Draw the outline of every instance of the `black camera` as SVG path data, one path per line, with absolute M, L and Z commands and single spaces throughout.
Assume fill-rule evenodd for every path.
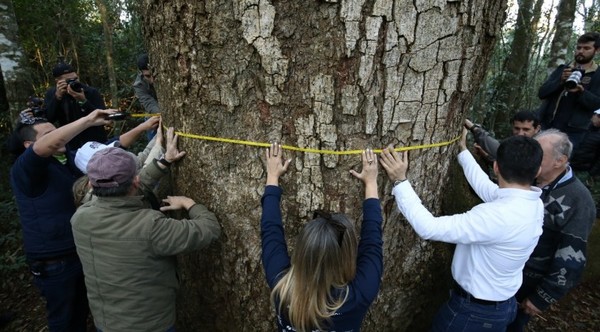
M 577 87 L 577 85 L 579 85 L 581 81 L 581 79 L 585 72 L 581 69 L 579 68 L 575 68 L 567 79 L 564 84 L 566 89 L 573 89 Z
M 27 102 L 27 106 L 31 111 L 32 112 L 34 117 L 45 117 L 45 112 L 43 108 L 43 106 L 44 100 L 41 98 L 30 96 Z
M 119 113 L 114 113 L 107 116 L 106 117 L 107 120 L 114 120 L 112 121 L 124 120 L 127 118 L 128 114 L 123 112 L 117 112 Z
M 76 92 L 81 92 L 83 89 L 83 85 L 76 79 L 70 79 L 66 80 L 66 82 L 71 89 L 72 90 Z

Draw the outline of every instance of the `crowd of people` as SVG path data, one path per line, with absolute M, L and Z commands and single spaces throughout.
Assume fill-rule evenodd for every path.
M 393 186 L 392 193 L 399 211 L 421 238 L 457 244 L 451 264 L 453 283 L 449 298 L 432 318 L 431 331 L 523 331 L 529 320 L 555 303 L 580 281 L 586 260 L 586 243 L 597 213 L 593 196 L 577 175 L 586 174 L 593 180 L 599 173 L 600 81 L 594 57 L 600 50 L 600 34 L 587 33 L 579 37 L 573 63 L 559 66 L 538 91 L 543 104 L 539 112 L 519 111 L 510 119 L 514 135 L 499 141 L 481 127 L 466 119 L 457 158 L 466 178 L 482 203 L 459 215 L 435 216 L 425 208 L 408 178 L 409 156 L 389 146 L 378 155 L 368 148 L 361 154 L 362 169 L 349 172 L 365 186 L 360 235 L 351 219 L 344 214 L 318 210 L 299 233 L 293 252 L 289 254 L 282 219 L 281 203 L 283 191 L 278 182 L 291 164 L 280 144 L 272 144 L 265 152 L 266 175 L 260 222 L 263 266 L 279 331 L 359 331 L 365 315 L 378 293 L 383 273 L 382 211 L 377 180 L 380 164 Z M 202 249 L 218 239 L 222 230 L 215 214 L 191 198 L 182 196 L 157 197 L 155 187 L 171 166 L 187 154 L 178 149 L 178 137 L 171 127 L 165 133 L 159 116 L 151 117 L 120 137 L 108 138 L 103 128 L 117 109 L 106 109 L 99 91 L 79 82 L 75 70 L 66 63 L 58 63 L 52 72 L 57 84 L 46 92 L 44 118 L 28 110 L 21 112 L 9 144 L 15 157 L 9 178 L 18 205 L 26 257 L 35 284 L 46 301 L 49 331 L 86 331 L 90 312 L 97 331 L 175 331 L 176 254 Z M 147 113 L 160 113 L 147 54 L 138 58 L 138 74 L 132 87 Z M 138 156 L 126 150 L 144 133 L 148 133 L 149 145 Z M 172 210 L 186 210 L 188 219 L 174 219 L 165 214 Z M 476 142 L 473 155 L 467 147 L 467 136 L 471 132 Z M 56 158 L 55 154 L 65 154 L 66 163 Z M 476 160 L 477 155 L 484 157 L 484 166 Z

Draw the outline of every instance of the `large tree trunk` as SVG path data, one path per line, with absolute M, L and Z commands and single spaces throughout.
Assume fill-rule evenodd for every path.
M 577 0 L 560 0 L 560 1 L 557 7 L 557 12 L 554 25 L 555 25 L 555 31 L 550 50 L 550 57 L 547 68 L 548 76 L 559 64 L 568 63 L 572 61 L 572 57 L 570 53 L 568 53 L 569 45 L 571 38 L 573 25 L 577 3 Z
M 157 76 L 157 85 L 166 124 L 187 133 L 262 142 L 280 142 L 293 146 L 333 150 L 379 148 L 389 144 L 408 146 L 449 141 L 460 133 L 462 120 L 485 71 L 506 6 L 506 0 L 442 1 L 359 0 L 351 1 L 272 1 L 264 0 L 226 1 L 145 0 L 143 5 L 145 36 Z M 260 199 L 264 184 L 263 148 L 185 138 L 179 143 L 189 154 L 175 170 L 175 192 L 193 197 L 215 211 L 223 228 L 223 237 L 208 250 L 183 257 L 178 325 L 184 331 L 268 331 L 274 329 L 274 316 L 260 260 Z M 382 288 L 363 325 L 365 331 L 398 331 L 411 327 L 428 326 L 432 313 L 446 296 L 445 283 L 449 268 L 448 247 L 421 240 L 401 217 L 390 194 L 391 185 L 382 174 L 379 182 L 384 211 L 385 269 Z M 293 240 L 314 209 L 322 208 L 345 212 L 358 221 L 361 215 L 362 185 L 347 172 L 360 167 L 360 155 L 340 156 L 327 154 L 288 152 L 293 161 L 281 184 L 285 191 L 282 204 L 288 244 L 293 251 Z M 427 207 L 439 212 L 449 165 L 454 159 L 456 149 L 453 145 L 412 151 L 410 177 Z

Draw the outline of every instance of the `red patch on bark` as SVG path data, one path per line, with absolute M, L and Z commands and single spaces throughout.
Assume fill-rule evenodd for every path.
M 264 101 L 260 100 L 261 101 L 258 101 L 257 105 L 259 112 L 259 117 L 261 121 L 261 122 L 265 122 L 270 121 L 271 118 L 270 107 L 268 103 Z

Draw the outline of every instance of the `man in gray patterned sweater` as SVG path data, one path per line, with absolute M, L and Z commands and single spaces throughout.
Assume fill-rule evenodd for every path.
M 545 209 L 543 232 L 523 271 L 523 283 L 516 296 L 520 304 L 516 319 L 507 331 L 522 331 L 531 317 L 537 315 L 561 298 L 579 282 L 586 262 L 586 254 L 587 240 L 595 219 L 595 205 L 590 193 L 580 180 L 574 175 L 568 163 L 568 159 L 572 151 L 572 145 L 567 135 L 555 129 L 550 129 L 540 133 L 534 137 L 540 144 L 543 150 L 542 170 L 537 179 L 537 186 L 543 190 L 541 198 L 544 203 Z

